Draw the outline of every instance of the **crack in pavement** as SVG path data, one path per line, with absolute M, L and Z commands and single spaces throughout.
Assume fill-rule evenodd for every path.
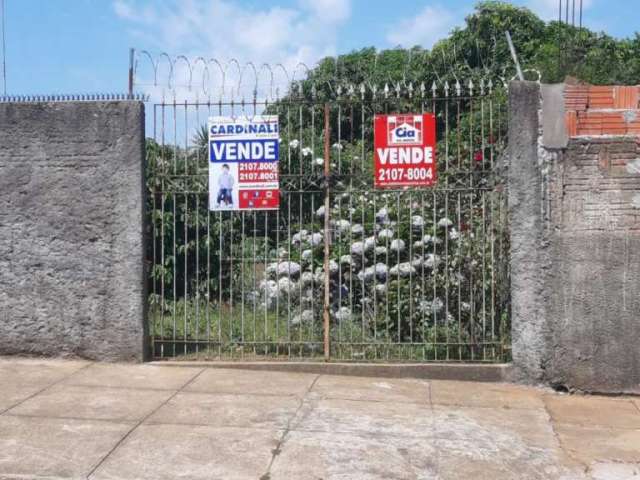
M 276 446 L 272 451 L 272 457 L 265 473 L 259 477 L 259 480 L 270 480 L 271 470 L 276 459 L 281 453 L 288 434 L 292 431 L 295 421 L 302 409 L 309 394 L 312 390 L 319 379 L 323 375 L 318 374 L 300 400 L 300 404 L 293 415 L 287 422 L 287 424 Z M 299 420 L 304 420 L 304 416 L 303 418 Z
M 191 384 L 207 370 L 203 368 L 195 375 L 171 395 L 167 399 L 145 416 L 132 427 L 114 446 L 90 471 L 85 478 L 90 479 L 97 470 L 125 441 L 135 430 L 160 409 L 166 405 L 187 387 Z
M 565 447 L 559 434 L 556 429 L 555 421 L 549 409 L 543 395 L 542 400 L 544 406 L 544 410 L 548 417 L 548 422 L 551 428 L 553 435 L 556 440 L 561 451 L 566 454 L 568 458 L 575 462 L 582 467 L 585 474 L 588 474 L 589 470 L 589 466 L 574 456 L 569 449 L 565 448 Z
M 54 387 L 64 382 L 80 372 L 94 365 L 94 362 L 91 362 L 79 368 L 68 375 L 50 384 L 27 397 L 6 408 L 0 412 L 0 416 L 19 406 L 28 401 Z

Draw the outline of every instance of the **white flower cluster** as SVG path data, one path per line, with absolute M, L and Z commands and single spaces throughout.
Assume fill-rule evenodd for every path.
M 268 309 L 286 303 L 292 325 L 308 324 L 319 319 L 322 313 L 318 306 L 323 302 L 320 296 L 327 280 L 332 299 L 331 314 L 332 321 L 343 322 L 354 320 L 354 316 L 363 315 L 376 304 L 399 289 L 404 292 L 410 285 L 409 279 L 415 279 L 411 287 L 416 291 L 415 298 L 425 295 L 424 286 L 419 279 L 429 277 L 429 281 L 440 282 L 443 277 L 451 285 L 466 285 L 461 266 L 466 271 L 467 260 L 449 256 L 446 270 L 438 270 L 443 262 L 444 242 L 450 242 L 450 252 L 456 251 L 451 242 L 472 239 L 473 235 L 457 227 L 458 217 L 449 218 L 440 211 L 441 218 L 433 224 L 429 215 L 413 214 L 421 211 L 420 206 L 406 201 L 397 204 L 393 193 L 378 195 L 369 192 L 356 196 L 337 189 L 337 193 L 328 212 L 323 204 L 310 212 L 313 220 L 291 237 L 291 244 L 298 248 L 279 249 L 275 254 L 279 260 L 265 266 L 265 277 L 256 291 L 248 293 L 247 298 Z M 459 312 L 470 312 L 473 305 L 458 298 L 446 307 L 443 297 L 418 302 L 416 311 L 439 318 Z M 326 273 L 324 270 L 321 247 L 326 237 L 317 228 L 328 215 L 330 219 L 331 240 L 334 244 Z M 387 195 L 391 198 L 384 207 L 366 209 Z M 314 157 L 310 148 L 301 148 L 300 155 Z M 350 306 L 357 305 L 357 312 L 343 305 L 346 297 Z M 299 142 L 291 140 L 290 148 L 300 148 Z M 318 158 L 314 162 L 323 166 L 323 158 Z M 472 266 L 477 266 L 477 260 L 469 259 Z M 333 148 L 342 148 L 338 142 Z
M 271 263 L 267 265 L 265 271 L 268 277 L 273 278 L 277 278 L 285 276 L 290 277 L 297 277 L 301 271 L 301 267 L 299 263 L 288 261 L 276 263 Z
M 304 310 L 299 314 L 295 315 L 291 320 L 291 324 L 294 326 L 300 325 L 302 323 L 308 324 L 313 322 L 314 318 L 314 314 L 312 310 Z
M 404 241 L 400 239 L 396 239 L 391 242 L 390 248 L 391 251 L 397 253 L 401 253 L 405 251 L 406 246 Z
M 385 225 L 390 223 L 390 219 L 389 214 L 387 208 L 382 208 L 377 212 L 375 216 L 376 222 Z
M 449 219 L 445 217 L 439 220 L 437 224 L 439 228 L 440 227 L 443 228 L 447 228 L 453 225 L 453 222 Z
M 349 233 L 349 232 L 351 228 L 351 223 L 347 220 L 342 219 L 334 222 L 334 227 L 339 236 Z
M 390 229 L 386 228 L 381 230 L 378 233 L 378 239 L 381 241 L 391 240 L 392 239 L 394 235 L 394 231 Z

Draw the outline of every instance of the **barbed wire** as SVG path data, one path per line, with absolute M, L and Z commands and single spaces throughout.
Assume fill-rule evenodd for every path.
M 355 83 L 346 73 L 347 65 L 337 57 L 334 61 L 333 79 L 318 81 L 314 74 L 318 65 L 312 67 L 302 62 L 288 68 L 280 62 L 276 64 L 247 62 L 242 63 L 234 58 L 224 61 L 214 58 L 207 59 L 201 56 L 189 59 L 186 55 L 171 55 L 165 52 L 154 54 L 147 50 L 134 51 L 131 68 L 132 88 L 141 89 L 155 99 L 165 102 L 189 100 L 214 103 L 218 102 L 243 103 L 272 103 L 286 98 L 317 98 L 323 94 L 334 98 L 347 97 L 423 97 L 475 96 L 490 94 L 495 88 L 504 88 L 516 76 L 509 73 L 513 66 L 504 66 L 496 72 L 495 65 L 489 65 L 477 48 L 482 68 L 473 69 L 465 59 L 460 62 L 454 49 L 451 62 L 442 48 L 438 53 L 442 55 L 444 68 L 439 72 L 429 57 L 434 54 L 426 51 L 417 55 L 411 50 L 407 50 L 407 57 L 401 70 L 401 76 L 394 78 L 389 74 L 382 78 L 379 63 L 380 51 L 367 66 L 358 61 L 355 65 L 360 81 Z M 532 73 L 540 81 L 541 75 L 537 70 L 526 69 L 525 72 Z M 425 71 L 432 77 L 420 79 L 417 73 Z
M 51 103 L 60 102 L 74 102 L 107 101 L 141 101 L 145 102 L 150 100 L 149 95 L 142 93 L 136 93 L 132 94 L 124 93 L 97 93 L 93 94 L 58 94 L 36 95 L 6 95 L 0 96 L 0 103 L 38 103 L 47 102 Z

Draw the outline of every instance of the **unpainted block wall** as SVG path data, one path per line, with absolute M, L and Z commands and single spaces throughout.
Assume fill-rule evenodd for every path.
M 553 334 L 553 345 L 549 376 L 551 382 L 582 390 L 608 392 L 640 391 L 640 175 L 634 171 L 636 163 L 640 163 L 640 145 L 635 138 L 572 138 L 549 171 L 551 227 L 550 246 L 551 265 L 548 288 L 549 294 L 548 316 Z
M 143 205 L 144 106 L 136 102 L 70 102 L 60 103 L 0 104 L 0 354 L 29 354 L 59 356 L 76 356 L 102 360 L 137 361 L 143 359 L 145 299 L 143 251 Z
M 529 239 L 529 243 L 512 244 L 512 289 L 514 341 L 514 363 L 521 380 L 566 386 L 571 389 L 596 392 L 640 392 L 640 138 L 630 133 L 623 135 L 580 135 L 580 131 L 562 130 L 566 113 L 558 104 L 571 108 L 573 100 L 564 85 L 544 86 L 528 83 L 515 83 L 511 89 L 511 117 L 513 137 L 510 141 L 510 198 L 520 199 L 519 203 L 511 203 L 512 238 Z M 524 116 L 515 116 L 517 105 Z M 523 126 L 528 129 L 528 135 L 518 129 Z M 524 264 L 521 256 L 532 260 Z M 555 105 L 545 111 L 544 105 Z M 525 126 L 522 118 L 530 118 Z M 634 116 L 625 115 L 631 122 Z

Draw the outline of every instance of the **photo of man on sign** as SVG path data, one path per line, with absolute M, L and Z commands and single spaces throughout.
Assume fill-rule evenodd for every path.
M 222 208 L 222 205 L 227 206 L 233 206 L 233 189 L 235 182 L 234 176 L 230 172 L 229 165 L 225 164 L 222 167 L 222 173 L 218 177 L 218 186 L 219 188 L 217 198 L 217 204 L 218 208 Z

